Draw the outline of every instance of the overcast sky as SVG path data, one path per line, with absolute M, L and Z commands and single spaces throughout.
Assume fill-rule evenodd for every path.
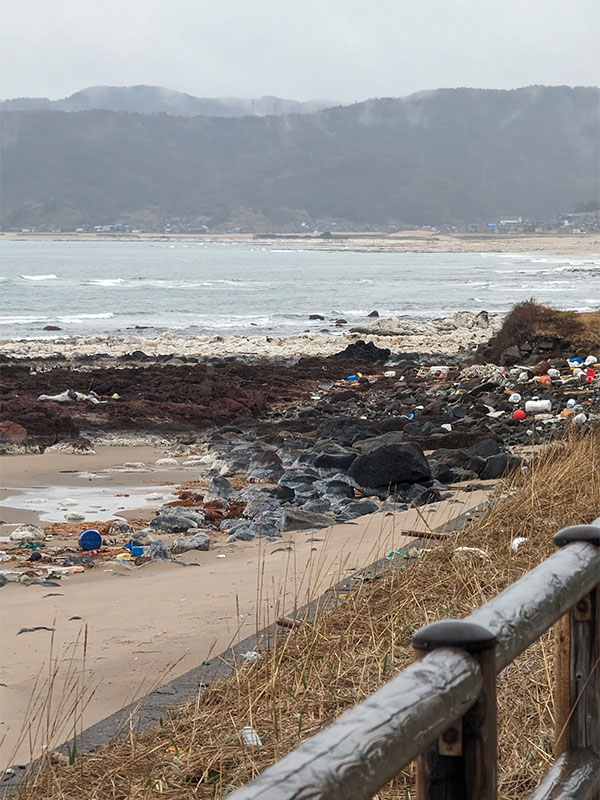
M 274 95 L 302 100 L 327 99 L 349 102 L 375 96 L 400 96 L 424 89 L 457 86 L 508 88 L 532 84 L 598 85 L 599 81 L 600 0 L 357 0 L 30 0 L 0 0 L 0 97 L 43 96 L 55 99 L 92 85 L 159 85 L 205 97 Z

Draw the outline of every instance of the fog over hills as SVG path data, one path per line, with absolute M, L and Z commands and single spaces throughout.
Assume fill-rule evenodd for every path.
M 70 227 L 87 224 L 107 224 L 119 219 L 138 225 L 174 217 L 195 222 L 238 224 L 249 217 L 257 231 L 326 218 L 354 225 L 437 224 L 494 219 L 509 214 L 545 219 L 598 196 L 598 88 L 535 87 L 512 90 L 443 89 L 398 99 L 379 99 L 302 114 L 234 117 L 152 115 L 109 110 L 61 111 L 3 111 L 1 228 L 47 225 Z
M 289 113 L 309 113 L 338 104 L 328 101 L 317 101 L 301 102 L 269 96 L 251 99 L 235 98 L 200 98 L 184 93 L 156 86 L 141 85 L 128 87 L 98 86 L 86 88 L 67 97 L 53 101 L 46 98 L 19 98 L 0 101 L 0 110 L 50 110 L 71 112 L 75 111 L 100 110 L 124 111 L 148 114 L 165 113 L 178 116 L 194 116 L 199 115 L 229 117 L 252 115 L 259 116 Z

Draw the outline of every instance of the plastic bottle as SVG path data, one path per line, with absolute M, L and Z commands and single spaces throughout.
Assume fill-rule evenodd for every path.
M 520 403 L 522 398 L 520 394 L 518 393 L 514 393 L 509 396 L 508 401 L 508 402 L 516 404 Z
M 243 744 L 246 746 L 259 748 L 262 747 L 262 742 L 257 731 L 253 728 L 249 726 L 245 726 L 241 731 L 241 736 Z

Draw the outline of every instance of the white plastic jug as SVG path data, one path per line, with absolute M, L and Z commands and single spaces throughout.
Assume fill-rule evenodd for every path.
M 526 413 L 530 414 L 547 413 L 551 412 L 552 404 L 551 400 L 541 400 L 537 398 L 534 398 L 525 402 L 525 409 Z

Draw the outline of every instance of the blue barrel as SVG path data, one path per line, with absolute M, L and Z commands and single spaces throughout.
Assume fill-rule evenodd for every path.
M 97 550 L 102 546 L 102 539 L 100 533 L 94 529 L 85 529 L 80 535 L 78 541 L 79 546 L 84 550 L 88 551 Z

